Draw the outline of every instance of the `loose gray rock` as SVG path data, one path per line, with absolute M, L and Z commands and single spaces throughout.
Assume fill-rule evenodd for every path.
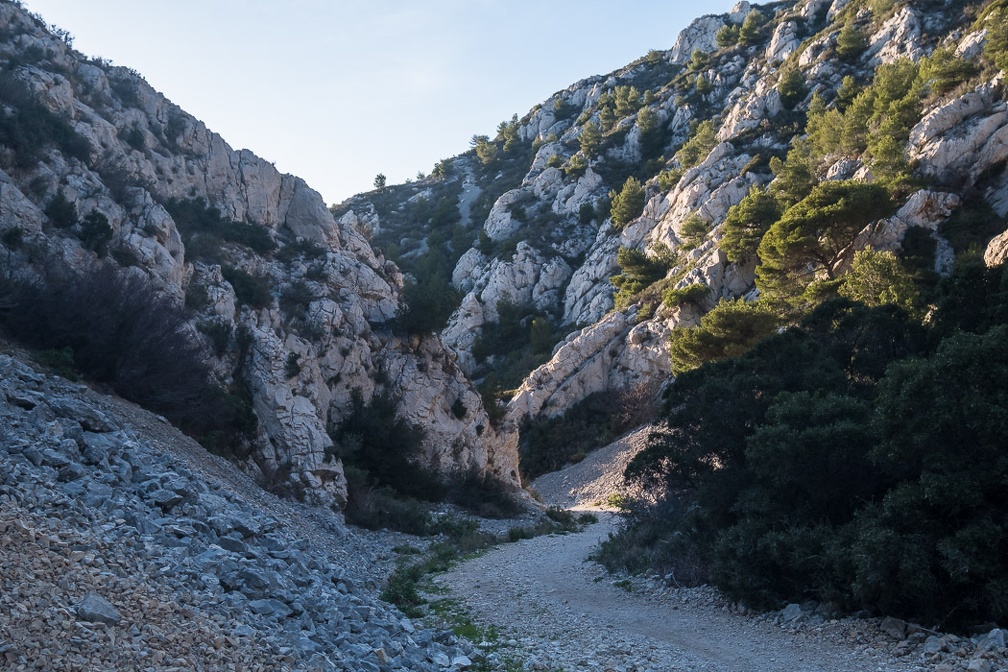
M 801 617 L 803 613 L 800 605 L 792 603 L 788 605 L 781 613 L 782 621 L 789 622 L 796 620 Z
M 101 596 L 95 593 L 88 593 L 77 606 L 76 611 L 79 619 L 91 622 L 98 622 L 110 625 L 117 625 L 121 618 L 119 613 L 115 607 L 107 600 Z
M 880 629 L 894 639 L 901 640 L 905 637 L 907 630 L 907 622 L 891 617 L 884 618 L 880 624 Z

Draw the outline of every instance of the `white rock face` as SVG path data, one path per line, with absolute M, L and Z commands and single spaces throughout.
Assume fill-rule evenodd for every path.
M 669 57 L 672 63 L 684 64 L 690 60 L 692 53 L 697 50 L 707 53 L 717 50 L 716 35 L 717 31 L 725 25 L 724 18 L 709 15 L 697 19 L 681 32 L 670 52 Z
M 737 204 L 747 193 L 758 178 L 750 174 L 740 175 L 742 168 L 751 160 L 748 155 L 735 155 L 730 143 L 723 143 L 715 148 L 703 163 L 687 171 L 667 198 L 670 205 L 658 225 L 648 236 L 649 247 L 661 242 L 675 249 L 680 243 L 678 229 L 690 215 L 696 213 L 709 222 L 721 222 L 731 206 Z
M 856 237 L 848 252 L 835 268 L 836 272 L 845 272 L 849 267 L 855 251 L 867 248 L 898 253 L 901 249 L 906 232 L 911 227 L 920 227 L 928 230 L 937 238 L 936 233 L 939 225 L 946 220 L 959 205 L 961 200 L 957 194 L 920 190 L 912 195 L 894 216 L 869 225 Z M 936 270 L 944 273 L 948 264 L 939 260 Z
M 986 43 L 987 29 L 972 32 L 963 37 L 955 49 L 956 55 L 968 60 L 972 60 L 981 54 Z
M 822 10 L 830 4 L 830 0 L 807 0 L 801 8 L 801 16 L 806 20 L 811 20 L 816 18 Z
M 901 58 L 907 58 L 916 61 L 923 55 L 923 49 L 921 43 L 921 23 L 918 15 L 911 7 L 906 6 L 885 22 L 879 31 L 871 36 L 866 54 L 873 66 L 882 63 L 891 63 Z
M 493 241 L 503 241 L 515 234 L 521 228 L 521 223 L 512 217 L 511 208 L 525 199 L 526 195 L 523 190 L 515 189 L 504 194 L 495 202 L 483 228 Z
M 607 235 L 612 231 L 607 227 L 603 227 L 600 231 L 595 243 L 582 266 L 575 270 L 565 291 L 563 320 L 564 324 L 586 324 L 596 322 L 613 307 L 613 289 L 607 280 L 618 271 L 616 257 L 620 243 L 620 238 Z
M 920 162 L 921 173 L 943 184 L 955 186 L 975 184 L 979 176 L 995 167 L 1003 165 L 1008 158 L 1008 105 L 996 94 L 998 83 L 992 82 L 932 110 L 910 132 L 909 153 L 911 160 Z M 1001 216 L 1008 215 L 1008 204 L 992 197 L 993 203 Z
M 984 258 L 985 263 L 990 267 L 996 266 L 1005 262 L 1008 258 L 1008 231 L 1003 232 L 990 241 L 985 251 Z
M 635 324 L 632 311 L 613 311 L 595 324 L 570 337 L 556 351 L 550 361 L 531 373 L 508 405 L 508 423 L 516 427 L 524 417 L 551 416 L 561 413 L 572 405 L 594 393 L 609 390 L 627 390 L 641 384 L 648 384 L 667 377 L 670 367 L 667 339 L 672 328 L 694 324 L 697 316 L 691 312 L 674 311 L 671 315 L 656 318 Z
M 793 21 L 784 21 L 777 26 L 766 50 L 765 57 L 770 64 L 775 65 L 782 63 L 799 48 L 801 41 L 798 35 L 797 24 Z
M 471 352 L 474 343 L 487 321 L 482 304 L 474 293 L 470 292 L 464 296 L 460 305 L 452 315 L 447 325 L 440 335 L 446 345 L 456 353 L 458 365 L 467 375 L 471 375 L 476 369 L 476 361 Z
M 583 204 L 594 205 L 594 201 L 604 193 L 604 186 L 602 178 L 589 167 L 584 174 L 575 183 L 566 185 L 558 191 L 552 207 L 553 212 L 560 214 L 577 214 Z
M 813 64 L 820 63 L 836 42 L 836 34 L 828 33 L 811 41 L 801 53 L 799 57 L 798 64 L 800 68 L 805 69 L 811 74 Z
M 496 437 L 482 404 L 482 400 L 456 364 L 454 356 L 435 338 L 413 339 L 408 348 L 396 347 L 396 343 L 389 343 L 384 358 L 392 387 L 401 395 L 400 414 L 409 424 L 424 428 L 426 435 L 424 460 L 443 473 L 466 472 L 489 473 L 512 485 L 518 486 L 517 453 L 506 455 L 502 452 L 487 450 L 487 446 L 496 444 Z M 460 419 L 451 408 L 459 401 L 465 412 Z
M 833 0 L 827 15 L 828 20 L 832 21 L 852 0 Z
M 489 262 L 488 258 L 484 255 L 476 248 L 469 248 L 462 256 L 456 264 L 452 274 L 452 285 L 458 290 L 462 292 L 470 292 L 476 283 L 478 278 L 476 277 L 477 269 L 481 269 Z
M 742 97 L 729 112 L 718 133 L 717 138 L 720 142 L 725 142 L 746 132 L 756 128 L 766 119 L 770 119 L 783 110 L 783 106 L 776 85 L 765 79 L 760 79 L 756 84 L 751 94 Z

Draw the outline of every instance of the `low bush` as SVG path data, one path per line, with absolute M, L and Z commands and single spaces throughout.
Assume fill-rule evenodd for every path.
M 59 229 L 68 229 L 77 223 L 78 219 L 78 214 L 75 205 L 68 200 L 64 195 L 62 190 L 58 190 L 46 206 L 44 211 L 50 222 Z
M 564 414 L 553 417 L 540 417 L 526 422 L 522 429 L 519 451 L 520 471 L 524 480 L 528 482 L 545 473 L 558 470 L 567 464 L 578 453 L 585 454 L 612 441 L 622 431 L 619 421 L 619 406 L 616 393 L 597 393 L 570 407 Z
M 60 150 L 64 155 L 85 161 L 89 158 L 91 150 L 90 142 L 75 131 L 69 121 L 52 112 L 38 100 L 25 83 L 19 80 L 9 69 L 0 70 L 0 100 L 4 100 L 5 106 L 0 112 L 0 144 L 12 149 L 18 167 L 29 168 L 39 160 L 44 150 L 51 147 Z
M 666 290 L 663 294 L 663 302 L 666 306 L 673 307 L 681 306 L 685 304 L 699 304 L 707 300 L 711 294 L 711 290 L 706 284 L 700 283 L 693 283 L 685 287 Z
M 188 199 L 171 199 L 164 203 L 164 207 L 172 217 L 186 246 L 188 257 L 211 262 L 221 262 L 221 246 L 226 242 L 240 244 L 261 255 L 268 254 L 276 249 L 277 245 L 266 227 L 251 223 L 234 221 L 223 217 L 219 209 L 208 205 L 202 197 Z
M 222 451 L 236 451 L 255 424 L 246 406 L 214 381 L 206 364 L 208 356 L 190 329 L 187 310 L 156 290 L 143 276 L 118 271 L 113 265 L 103 264 L 94 269 L 76 271 L 52 265 L 38 282 L 8 278 L 5 294 L 10 298 L 11 309 L 0 313 L 0 322 L 9 335 L 25 345 L 45 351 L 59 352 L 64 366 L 69 359 L 82 377 L 108 386 L 118 394 L 168 418 L 172 422 L 206 444 Z
M 393 395 L 383 392 L 376 392 L 368 403 L 356 390 L 352 395 L 350 412 L 344 421 L 330 431 L 345 465 L 349 465 L 365 472 L 373 485 L 388 488 L 399 497 L 439 502 L 445 494 L 445 487 L 440 478 L 430 467 L 421 461 L 424 430 L 410 425 L 398 415 L 398 403 Z
M 523 512 L 524 508 L 518 498 L 518 492 L 489 473 L 481 473 L 474 471 L 467 471 L 455 475 L 448 480 L 446 495 L 446 500 L 470 512 L 485 518 L 511 518 Z
M 243 269 L 231 266 L 223 266 L 222 275 L 232 286 L 239 304 L 247 305 L 252 308 L 256 309 L 268 307 L 272 302 L 272 296 L 267 279 L 262 277 L 253 275 Z

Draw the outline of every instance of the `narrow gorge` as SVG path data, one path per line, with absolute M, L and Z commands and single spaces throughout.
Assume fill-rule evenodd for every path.
M 336 204 L 248 149 L 238 151 L 129 68 L 75 51 L 67 34 L 12 0 L 0 0 L 0 660 L 10 669 L 614 670 L 754 669 L 1008 670 L 1005 642 L 1008 528 L 1004 503 L 1008 288 L 1008 4 L 1003 0 L 785 0 L 699 17 L 665 50 L 651 50 L 620 70 L 576 82 L 405 184 L 385 184 Z M 622 626 L 635 610 L 677 625 L 674 637 Z M 576 590 L 549 582 L 569 575 L 587 586 Z M 604 510 L 602 523 L 566 511 Z M 475 560 L 462 557 L 510 540 Z

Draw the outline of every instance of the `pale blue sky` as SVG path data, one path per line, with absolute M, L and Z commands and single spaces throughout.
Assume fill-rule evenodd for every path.
M 667 0 L 388 0 L 382 1 L 302 0 L 24 0 L 25 7 L 73 34 L 78 51 L 138 70 L 150 84 L 223 136 L 234 149 L 246 147 L 276 164 L 280 170 L 300 175 L 331 204 L 371 188 L 376 174 L 382 172 L 395 184 L 428 172 L 439 159 L 465 152 L 474 133 L 493 135 L 499 122 L 525 113 L 557 91 L 585 77 L 611 72 L 654 49 L 670 49 L 679 33 L 696 15 L 728 12 L 737 0 L 682 2 Z

